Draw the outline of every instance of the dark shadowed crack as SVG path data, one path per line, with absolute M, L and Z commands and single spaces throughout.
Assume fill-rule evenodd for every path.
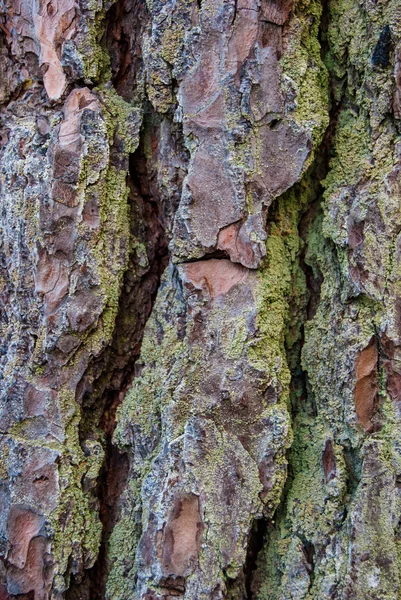
M 254 522 L 250 535 L 247 552 L 246 562 L 244 566 L 245 589 L 246 595 L 246 600 L 254 600 L 254 595 L 252 589 L 252 579 L 257 567 L 257 558 L 264 545 L 268 531 L 268 523 L 267 519 L 256 519 Z
M 124 278 L 112 341 L 103 354 L 90 365 L 79 386 L 79 398 L 82 408 L 82 416 L 80 428 L 80 437 L 83 448 L 88 439 L 102 438 L 105 457 L 95 488 L 91 489 L 94 505 L 98 506 L 103 528 L 102 542 L 98 558 L 95 564 L 80 581 L 73 581 L 66 596 L 68 600 L 86 598 L 96 600 L 104 598 L 108 570 L 107 555 L 107 543 L 119 509 L 119 497 L 128 473 L 128 458 L 112 444 L 116 411 L 135 375 L 135 364 L 140 352 L 144 329 L 156 297 L 161 275 L 168 261 L 167 241 L 163 224 L 162 206 L 159 199 L 152 194 L 147 183 L 147 166 L 142 142 L 137 151 L 131 156 L 128 180 L 129 190 L 130 219 L 133 250 L 130 255 L 129 262 Z
M 117 0 L 107 12 L 106 19 L 107 28 L 104 42 L 107 48 L 110 59 L 112 74 L 112 82 L 118 94 L 127 101 L 137 101 L 143 93 L 143 84 L 141 79 L 143 74 L 143 63 L 141 46 L 143 33 L 149 19 L 149 14 L 144 0 L 135 0 L 131 2 L 127 0 Z

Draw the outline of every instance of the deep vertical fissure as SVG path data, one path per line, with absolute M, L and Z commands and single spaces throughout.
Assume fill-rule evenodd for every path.
M 171 221 L 178 202 L 181 182 L 179 176 L 175 182 L 175 192 L 169 195 L 175 198 L 171 202 L 165 198 L 159 184 L 157 159 L 153 155 L 163 135 L 160 130 L 164 121 L 172 122 L 171 114 L 164 117 L 157 115 L 146 98 L 144 86 L 144 69 L 142 52 L 143 34 L 149 20 L 148 8 L 143 0 L 117 0 L 106 13 L 105 28 L 102 44 L 110 59 L 112 85 L 117 94 L 127 103 L 140 109 L 143 115 L 139 144 L 135 152 L 129 155 L 127 180 L 130 227 L 129 256 L 122 284 L 112 340 L 103 353 L 90 364 L 78 388 L 78 400 L 81 405 L 80 439 L 83 450 L 88 440 L 95 439 L 101 442 L 104 454 L 104 460 L 94 487 L 86 491 L 91 495 L 93 509 L 98 511 L 102 526 L 101 544 L 95 564 L 76 577 L 72 576 L 70 586 L 66 594 L 67 600 L 103 600 L 106 595 L 106 584 L 111 565 L 108 558 L 108 542 L 120 511 L 120 496 L 126 484 L 129 471 L 129 457 L 112 442 L 117 410 L 136 375 L 136 363 L 139 356 L 145 327 L 156 298 L 162 274 L 169 260 L 168 246 Z M 180 147 L 182 134 L 177 124 L 173 131 L 174 142 Z M 122 143 L 115 137 L 115 144 Z
M 257 562 L 258 556 L 262 549 L 265 542 L 268 531 L 268 520 L 262 518 L 254 521 L 249 538 L 247 550 L 247 555 L 244 569 L 246 600 L 254 600 L 254 596 L 252 588 L 252 577 L 257 568 Z
M 161 276 L 168 261 L 167 239 L 165 235 L 163 209 L 159 198 L 154 196 L 149 186 L 148 166 L 143 147 L 144 140 L 142 135 L 139 147 L 131 157 L 127 182 L 129 193 L 131 244 L 134 248 L 130 255 L 122 286 L 114 333 L 111 343 L 101 356 L 89 367 L 79 387 L 82 416 L 80 427 L 80 438 L 84 448 L 86 440 L 101 437 L 105 458 L 93 492 L 93 501 L 98 507 L 103 530 L 99 555 L 93 567 L 85 572 L 83 579 L 73 581 L 67 593 L 68 600 L 86 598 L 93 600 L 102 600 L 105 596 L 105 587 L 109 568 L 107 554 L 107 544 L 119 510 L 119 497 L 128 476 L 128 457 L 112 443 L 117 409 L 135 376 L 135 365 L 139 356 L 145 326 L 156 298 Z

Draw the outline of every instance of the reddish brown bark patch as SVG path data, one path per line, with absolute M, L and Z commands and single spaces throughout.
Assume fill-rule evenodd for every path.
M 48 541 L 43 537 L 39 536 L 32 539 L 29 545 L 26 566 L 22 569 L 18 569 L 17 567 L 11 566 L 8 571 L 8 590 L 11 595 L 21 597 L 23 595 L 32 593 L 32 599 L 37 600 L 48 600 L 51 578 L 51 564 L 46 564 L 47 561 L 52 561 L 51 555 L 47 552 L 48 548 Z
M 263 17 L 268 21 L 277 25 L 283 25 L 287 20 L 292 9 L 294 5 L 294 0 L 263 0 L 262 3 L 262 9 Z
M 220 230 L 218 237 L 218 243 L 217 248 L 226 252 L 229 256 L 231 261 L 241 264 L 249 268 L 255 268 L 259 265 L 260 257 L 255 256 L 255 254 L 249 235 L 244 224 L 239 222 L 230 225 Z
M 1 583 L 0 586 L 0 600 L 10 600 L 10 596 L 9 596 L 5 587 Z
M 393 402 L 399 402 L 401 399 L 401 373 L 399 373 L 400 367 L 398 366 L 399 362 L 395 358 L 396 345 L 388 338 L 386 334 L 383 334 L 381 341 L 382 346 L 385 357 L 383 361 L 384 368 L 387 376 L 387 391 Z
M 336 474 L 336 459 L 334 451 L 333 446 L 332 440 L 328 439 L 330 440 L 326 440 L 325 446 L 322 455 L 322 463 L 326 482 L 328 482 L 334 478 Z
M 45 298 L 44 304 L 45 308 L 45 314 L 48 316 L 55 312 L 68 293 L 69 285 L 69 280 L 67 268 L 59 259 L 51 255 L 45 250 L 39 250 L 39 259 L 36 266 L 35 279 L 35 291 L 40 294 L 44 294 Z
M 28 508 L 13 506 L 10 511 L 8 519 L 8 535 L 11 547 L 7 557 L 10 564 L 7 576 L 8 591 L 12 596 L 33 593 L 35 600 L 47 600 L 51 578 L 52 558 L 48 551 L 49 542 L 44 535 L 45 520 L 43 516 L 39 515 Z
M 368 346 L 358 355 L 355 361 L 355 370 L 357 382 L 354 391 L 355 406 L 358 419 L 366 431 L 372 431 L 373 426 L 372 419 L 377 409 L 377 395 L 378 389 L 377 378 L 377 367 L 378 353 L 375 340 L 372 340 Z
M 11 549 L 8 555 L 8 561 L 17 567 L 22 569 L 26 565 L 29 544 L 32 538 L 38 535 L 44 523 L 43 517 L 30 510 L 13 506 L 10 511 L 8 519 L 8 535 L 11 546 Z
M 74 208 L 78 206 L 79 202 L 77 195 L 76 189 L 71 184 L 65 183 L 57 179 L 53 184 L 52 191 L 52 197 L 55 202 L 62 204 L 70 208 Z
M 182 498 L 177 498 L 166 525 L 163 532 L 158 537 L 157 550 L 158 558 L 162 565 L 162 570 L 166 576 L 172 576 L 180 578 L 187 575 L 192 566 L 197 560 L 200 548 L 201 536 L 203 528 L 200 515 L 199 500 L 197 496 L 192 494 Z M 183 585 L 183 580 L 179 578 L 179 586 L 181 589 Z
M 204 290 L 209 292 L 211 299 L 214 299 L 220 296 L 226 295 L 233 287 L 245 281 L 248 275 L 248 270 L 240 264 L 233 263 L 229 260 L 223 259 L 209 259 L 211 260 L 193 262 L 185 265 L 184 270 L 187 282 L 192 283 L 195 288 Z

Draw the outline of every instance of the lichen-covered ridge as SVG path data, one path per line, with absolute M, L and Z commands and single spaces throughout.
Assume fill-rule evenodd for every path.
M 399 135 L 397 93 L 394 83 L 394 72 L 399 68 L 396 49 L 399 38 L 399 6 L 389 3 L 329 2 L 324 37 L 326 46 L 325 61 L 331 74 L 335 120 L 328 167 L 319 204 L 321 208 L 310 222 L 306 234 L 305 262 L 322 280 L 316 312 L 305 324 L 302 364 L 306 380 L 306 390 L 295 402 L 293 423 L 294 441 L 289 457 L 291 474 L 284 499 L 260 557 L 254 581 L 254 597 L 274 599 L 295 598 L 400 598 L 399 549 L 400 496 L 397 483 L 399 476 L 399 421 L 394 362 L 399 333 L 395 268 L 400 215 L 398 191 L 393 184 L 398 167 L 397 146 Z M 391 30 L 391 43 L 382 49 L 383 31 Z M 345 27 L 352 18 L 353 27 Z
M 182 43 L 180 60 L 198 39 L 203 39 L 195 64 L 177 63 L 178 103 L 174 117 L 183 121 L 183 133 L 190 152 L 188 172 L 172 229 L 172 262 L 166 271 L 151 318 L 146 326 L 139 366 L 139 374 L 118 411 L 115 441 L 130 457 L 131 465 L 120 518 L 110 539 L 111 570 L 105 595 L 110 598 L 128 598 L 135 588 L 137 598 L 158 598 L 175 595 L 191 598 L 220 598 L 246 595 L 246 550 L 254 519 L 271 519 L 280 499 L 286 477 L 286 452 L 292 439 L 289 424 L 289 373 L 284 344 L 289 322 L 289 300 L 307 295 L 302 273 L 296 265 L 300 249 L 298 221 L 308 201 L 290 194 L 266 228 L 266 209 L 304 173 L 328 123 L 327 77 L 317 48 L 318 5 L 301 5 L 289 16 L 291 6 L 276 10 L 273 6 L 259 7 L 259 17 L 241 6 L 233 17 L 231 5 L 204 3 L 193 21 L 200 31 L 194 41 L 190 35 Z M 165 111 L 172 98 L 153 83 L 164 45 L 148 57 L 153 70 L 151 98 L 156 110 Z M 296 71 L 294 63 L 297 50 L 303 60 L 311 62 L 307 85 L 315 85 L 316 95 L 306 120 L 304 111 L 308 98 L 299 92 L 306 72 Z M 237 57 L 209 53 L 226 39 L 237 45 Z M 152 30 L 160 42 L 160 31 L 170 39 L 174 25 L 163 6 L 163 27 Z M 257 102 L 272 80 L 278 82 L 262 112 Z M 210 87 L 200 88 L 204 60 L 210 60 Z M 278 62 L 285 42 L 292 49 L 287 61 Z M 136 538 L 137 550 L 134 564 L 129 549 Z M 231 99 L 225 95 L 223 85 L 231 88 Z M 308 43 L 306 28 L 316 43 Z M 123 543 L 129 555 L 119 551 Z

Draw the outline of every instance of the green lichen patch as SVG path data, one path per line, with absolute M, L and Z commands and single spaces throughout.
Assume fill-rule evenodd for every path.
M 322 3 L 315 0 L 296 1 L 292 16 L 284 31 L 286 40 L 288 40 L 286 50 L 281 59 L 282 71 L 282 87 L 284 95 L 288 98 L 295 96 L 293 100 L 287 100 L 289 113 L 301 127 L 305 128 L 310 132 L 313 143 L 312 151 L 305 168 L 313 162 L 315 148 L 318 148 L 329 121 L 328 114 L 329 101 L 328 88 L 328 75 L 321 56 L 321 48 L 318 36 L 322 12 Z

